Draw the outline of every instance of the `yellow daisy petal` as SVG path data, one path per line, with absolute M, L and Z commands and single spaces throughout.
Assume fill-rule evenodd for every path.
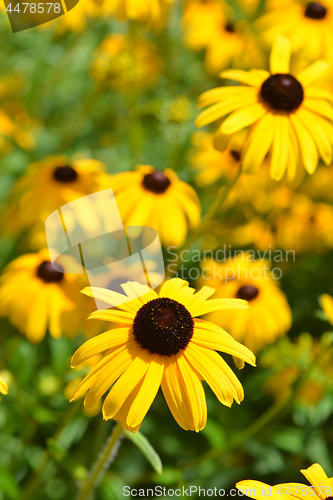
M 278 36 L 275 41 L 272 48 L 270 59 L 270 69 L 272 74 L 282 73 L 283 74 L 289 74 L 289 67 L 291 52 L 291 47 L 290 42 L 286 37 Z
M 277 180 L 282 179 L 286 170 L 289 154 L 289 130 L 290 126 L 288 117 L 280 115 L 276 115 L 275 118 L 274 134 L 272 152 L 271 167 L 271 171 L 270 169 L 272 179 Z
M 271 146 L 273 140 L 275 120 L 273 114 L 267 113 L 264 117 L 255 124 L 250 132 L 245 152 L 242 163 L 242 166 L 245 173 L 254 173 L 263 162 Z
M 271 75 L 267 71 L 261 70 L 252 70 L 247 72 L 240 70 L 229 69 L 222 72 L 219 76 L 222 78 L 233 80 L 255 87 L 260 87 L 264 80 L 266 79 Z
M 326 61 L 322 60 L 318 60 L 299 73 L 298 72 L 297 78 L 302 84 L 303 86 L 307 86 L 311 85 L 324 76 L 330 68 L 330 64 Z
M 238 110 L 232 113 L 223 123 L 221 127 L 221 131 L 225 134 L 231 134 L 237 132 L 242 129 L 254 123 L 264 117 L 267 112 L 261 103 L 256 103 L 252 105 Z
M 293 127 L 299 143 L 304 165 L 307 171 L 311 174 L 315 171 L 318 161 L 318 154 L 316 146 L 314 141 L 311 135 L 296 114 L 292 114 L 290 117 Z

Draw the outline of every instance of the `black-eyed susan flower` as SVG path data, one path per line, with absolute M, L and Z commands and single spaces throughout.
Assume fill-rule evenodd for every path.
M 210 134 L 203 132 L 198 132 L 193 134 L 192 138 L 192 142 L 194 146 L 191 157 L 191 166 L 198 171 L 195 177 L 196 183 L 200 186 L 206 186 L 215 183 L 221 177 L 231 178 L 235 176 L 241 165 L 241 155 L 242 141 L 233 140 L 223 152 L 218 151 L 213 145 L 214 134 Z M 238 136 L 236 134 L 233 139 Z
M 162 65 L 162 61 L 158 55 L 155 46 L 145 38 L 136 36 L 128 36 L 121 34 L 112 34 L 107 36 L 96 50 L 93 59 L 91 69 L 92 76 L 99 82 L 103 82 L 108 87 L 117 90 L 129 90 L 136 91 L 155 86 L 161 74 Z
M 239 298 L 248 301 L 250 307 L 246 310 L 237 311 L 236 315 L 233 311 L 215 311 L 210 314 L 208 319 L 225 329 L 239 342 L 245 345 L 255 353 L 266 345 L 272 343 L 280 336 L 284 335 L 290 329 L 292 320 L 290 308 L 285 295 L 278 287 L 276 277 L 271 274 L 268 263 L 263 261 L 250 261 L 240 254 L 234 261 L 228 262 L 222 264 L 215 261 L 202 262 L 204 283 L 217 287 L 214 297 L 223 298 Z
M 285 37 L 277 37 L 272 48 L 270 63 L 271 73 L 261 70 L 252 70 L 248 72 L 237 70 L 227 70 L 221 73 L 221 77 L 235 80 L 248 85 L 222 87 L 210 90 L 201 95 L 198 102 L 199 107 L 210 106 L 197 117 L 196 125 L 200 127 L 229 115 L 221 124 L 219 130 L 223 136 L 229 136 L 249 127 L 242 154 L 242 167 L 245 172 L 252 173 L 262 164 L 268 152 L 271 152 L 270 163 L 271 177 L 276 180 L 281 179 L 287 170 L 290 180 L 295 178 L 299 166 L 303 164 L 307 172 L 311 174 L 316 170 L 319 157 L 328 165 L 332 160 L 333 129 L 332 124 L 333 110 L 328 101 L 332 99 L 332 95 L 315 84 L 330 67 L 326 61 L 318 61 L 294 76 L 289 73 L 290 43 Z
M 9 216 L 10 224 L 6 223 L 9 231 L 19 232 L 25 229 L 31 229 L 34 225 L 34 230 L 38 230 L 37 224 L 41 224 L 44 237 L 44 226 L 46 218 L 55 210 L 70 202 L 99 190 L 101 181 L 105 175 L 103 163 L 92 159 L 70 160 L 64 156 L 48 157 L 43 161 L 30 164 L 25 173 L 16 183 L 9 198 Z
M 5 380 L 4 380 L 2 376 L 0 376 L 0 393 L 4 395 L 6 395 L 8 392 L 8 385 Z M 0 399 L 1 401 L 1 397 L 0 395 Z
M 109 184 L 113 190 L 123 223 L 128 226 L 148 226 L 156 229 L 162 242 L 166 246 L 172 245 L 181 246 L 185 241 L 189 227 L 194 228 L 199 224 L 201 210 L 199 200 L 193 188 L 186 183 L 179 180 L 175 172 L 169 169 L 163 171 L 155 170 L 152 166 L 144 165 L 139 165 L 136 171 L 120 173 L 112 177 Z
M 230 7 L 226 2 L 218 0 L 188 0 L 184 5 L 182 22 L 184 30 L 184 34 L 185 44 L 190 48 L 196 50 L 206 49 L 205 64 L 207 70 L 215 74 L 231 65 L 236 67 L 247 68 L 252 66 L 259 67 L 263 66 L 263 58 L 259 43 L 255 36 L 250 30 L 246 22 L 234 22 L 234 14 Z
M 280 215 L 275 222 L 276 228 L 276 239 L 278 247 L 286 250 L 291 249 L 298 253 L 310 252 L 312 251 L 322 253 L 333 248 L 333 209 L 330 204 L 322 203 L 314 203 L 306 195 L 298 194 L 291 202 L 289 209 Z
M 244 494 L 256 500 L 266 498 L 265 492 L 270 491 L 270 496 L 276 500 L 279 498 L 286 500 L 288 498 L 295 498 L 301 500 L 305 498 L 312 498 L 315 500 L 326 500 L 332 497 L 332 478 L 328 478 L 322 467 L 317 463 L 316 463 L 306 469 L 301 470 L 301 472 L 310 483 L 311 486 L 305 485 L 298 483 L 286 483 L 270 486 L 257 480 L 247 480 L 241 481 L 236 484 L 236 487 Z
M 101 288 L 86 288 L 82 292 L 118 308 L 96 311 L 89 317 L 104 320 L 117 324 L 114 328 L 88 341 L 75 352 L 71 365 L 76 367 L 98 353 L 105 353 L 88 376 L 81 382 L 73 396 L 72 401 L 88 392 L 85 398 L 85 408 L 91 408 L 111 388 L 103 403 L 103 417 L 121 422 L 124 428 L 133 432 L 138 430 L 157 393 L 160 386 L 169 407 L 176 421 L 183 429 L 199 431 L 206 425 L 207 411 L 202 380 L 206 380 L 222 404 L 230 407 L 234 399 L 239 404 L 243 398 L 243 388 L 231 369 L 215 350 L 231 354 L 235 357 L 254 365 L 255 358 L 251 351 L 237 342 L 217 325 L 196 318 L 212 311 L 233 308 L 239 310 L 247 307 L 246 301 L 236 299 L 224 299 L 208 300 L 215 290 L 204 286 L 197 294 L 184 280 L 177 278 L 165 282 L 158 294 L 148 287 L 135 282 L 127 282 L 122 287 L 130 301 L 124 303 L 124 295 Z
M 259 19 L 256 24 L 261 34 L 263 40 L 268 44 L 272 44 L 277 35 L 287 36 L 291 40 L 292 49 L 296 52 L 300 53 L 300 57 L 308 61 L 313 61 L 322 58 L 327 60 L 332 63 L 333 61 L 333 4 L 332 0 L 311 1 L 305 0 L 292 0 L 282 1 L 277 1 L 268 2 L 267 12 Z
M 51 263 L 48 250 L 43 250 L 38 253 L 25 254 L 12 261 L 5 269 L 0 279 L 0 316 L 7 317 L 11 323 L 33 343 L 38 343 L 43 339 L 48 329 L 52 337 L 58 338 L 63 335 L 72 336 L 78 333 L 84 324 L 87 312 L 92 310 L 92 302 L 82 302 L 80 291 L 82 284 L 77 282 L 77 275 L 62 272 L 57 265 L 58 270 L 54 269 Z

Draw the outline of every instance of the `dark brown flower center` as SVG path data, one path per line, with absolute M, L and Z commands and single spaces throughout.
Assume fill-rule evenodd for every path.
M 225 25 L 225 31 L 232 33 L 234 33 L 235 32 L 235 28 L 233 24 L 229 22 Z
M 244 300 L 251 301 L 254 299 L 258 296 L 259 292 L 258 288 L 255 287 L 251 285 L 245 285 L 240 287 L 236 295 L 236 298 L 242 299 Z
M 305 12 L 305 16 L 312 19 L 317 20 L 319 20 L 324 19 L 327 13 L 327 9 L 319 2 L 309 2 L 306 7 Z
M 146 174 L 143 179 L 142 184 L 144 188 L 156 194 L 161 194 L 165 192 L 171 183 L 170 179 L 161 171 L 155 171 L 152 173 Z
M 64 275 L 64 271 L 62 267 L 59 265 L 56 266 L 61 269 L 61 271 L 55 270 L 50 261 L 44 261 L 38 266 L 37 271 L 37 277 L 44 281 L 46 283 L 55 283 L 59 282 L 63 279 Z
M 133 324 L 133 333 L 136 340 L 142 348 L 147 349 L 150 353 L 165 356 L 176 355 L 179 351 L 184 350 L 192 338 L 194 325 L 192 317 L 188 310 L 181 303 L 169 298 L 158 298 L 150 301 L 141 307 L 136 314 Z
M 55 168 L 53 175 L 56 180 L 63 183 L 70 183 L 76 180 L 78 175 L 76 171 L 71 166 L 67 165 L 66 166 L 62 166 Z
M 284 111 L 291 112 L 297 109 L 303 101 L 304 97 L 304 93 L 303 88 L 299 81 L 290 74 L 274 74 L 264 81 L 261 87 L 260 94 L 263 100 L 268 106 L 277 111 Z
M 230 152 L 235 161 L 240 161 L 241 157 L 240 152 L 236 150 L 231 150 Z

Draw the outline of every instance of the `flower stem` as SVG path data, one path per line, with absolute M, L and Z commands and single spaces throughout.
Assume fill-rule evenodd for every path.
M 93 466 L 87 478 L 83 484 L 79 493 L 77 500 L 89 500 L 94 490 L 98 485 L 102 478 L 104 474 L 106 469 L 114 459 L 117 453 L 120 444 L 120 440 L 122 436 L 123 432 L 123 428 L 120 422 L 113 429 L 111 434 L 108 439 L 102 451 L 97 460 Z
M 239 170 L 236 176 L 226 185 L 221 187 L 215 200 L 210 207 L 203 218 L 200 225 L 191 235 L 182 249 L 189 249 L 196 240 L 201 234 L 208 224 L 218 211 L 226 199 L 229 193 L 241 174 L 241 170 Z

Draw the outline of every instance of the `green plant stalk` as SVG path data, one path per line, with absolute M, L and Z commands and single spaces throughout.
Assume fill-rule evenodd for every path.
M 45 450 L 39 465 L 27 483 L 22 493 L 21 500 L 25 500 L 29 498 L 32 494 L 37 486 L 42 475 L 50 460 L 52 453 L 51 449 L 49 447 Z M 52 439 L 56 440 L 66 426 L 73 418 L 81 406 L 81 402 L 70 406 L 69 411 L 65 415 L 63 419 L 57 428 L 52 436 Z
M 240 176 L 241 174 L 241 170 L 239 170 L 236 176 L 226 185 L 221 187 L 215 200 L 210 207 L 202 219 L 201 223 L 195 231 L 191 235 L 188 239 L 185 244 L 180 250 L 182 251 L 190 249 L 193 244 L 202 233 L 209 223 L 219 210 L 228 196 L 228 195 Z M 179 256 L 179 252 L 178 254 L 176 264 L 178 264 Z
M 123 428 L 121 423 L 118 423 L 113 429 L 111 434 L 106 443 L 102 451 L 97 460 L 93 466 L 87 478 L 82 485 L 82 486 L 78 495 L 77 500 L 89 500 L 96 486 L 98 485 L 102 478 L 108 465 L 114 460 L 120 444 L 120 440 L 123 434 Z
M 300 387 L 306 379 L 301 376 L 294 384 L 294 389 L 290 395 L 277 401 L 264 413 L 248 427 L 243 431 L 239 433 L 232 438 L 230 440 L 223 449 L 217 448 L 213 448 L 192 460 L 185 462 L 178 467 L 182 470 L 188 470 L 196 467 L 205 462 L 207 462 L 233 450 L 250 438 L 256 435 L 266 427 L 270 423 L 282 416 L 285 411 L 289 410 Z

